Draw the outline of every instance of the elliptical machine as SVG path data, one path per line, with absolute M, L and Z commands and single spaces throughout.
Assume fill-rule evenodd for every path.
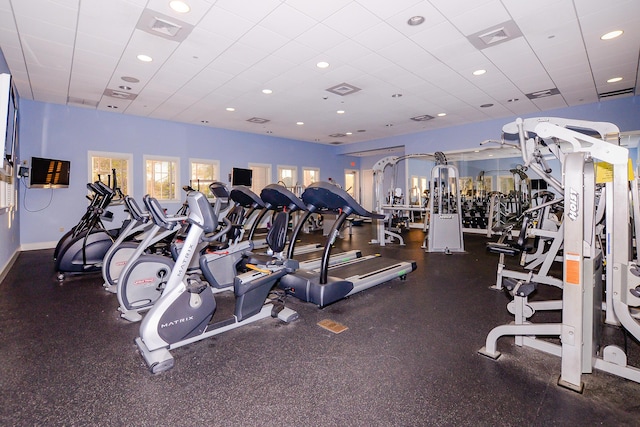
M 187 197 L 189 205 L 189 214 L 188 221 L 191 226 L 177 260 L 175 268 L 171 272 L 163 294 L 146 315 L 140 326 L 140 337 L 135 340 L 138 348 L 151 372 L 158 373 L 173 368 L 174 361 L 171 350 L 271 316 L 276 317 L 287 323 L 297 318 L 297 313 L 291 309 L 285 308 L 283 303 L 276 303 L 268 298 L 273 287 L 279 279 L 297 268 L 296 261 L 272 259 L 268 264 L 257 266 L 249 264 L 250 271 L 238 275 L 234 282 L 235 306 L 234 314 L 229 318 L 212 323 L 216 307 L 215 297 L 209 284 L 200 280 L 195 275 L 187 276 L 187 267 L 195 254 L 198 243 L 204 234 L 212 232 L 218 228 L 218 219 L 204 195 L 198 192 L 190 192 Z M 289 212 L 279 212 L 267 236 L 267 243 L 274 252 L 282 253 L 286 244 L 286 233 L 289 221 Z
M 66 273 L 86 273 L 100 271 L 102 267 L 102 261 L 106 253 L 113 243 L 114 233 L 107 230 L 102 223 L 101 219 L 104 215 L 108 215 L 106 209 L 113 199 L 116 191 L 102 182 L 98 181 L 92 184 L 90 183 L 86 185 L 94 194 L 90 205 L 78 224 L 63 236 L 58 243 L 54 251 L 55 269 L 58 273 L 57 277 L 59 281 L 63 281 Z

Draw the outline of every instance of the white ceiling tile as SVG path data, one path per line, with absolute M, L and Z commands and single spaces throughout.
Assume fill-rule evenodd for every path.
M 387 19 L 392 16 L 397 14 L 401 11 L 403 11 L 421 2 L 420 0 L 396 0 L 392 1 L 384 0 L 357 0 L 361 5 L 366 8 L 374 14 L 382 19 Z
M 236 14 L 214 5 L 199 23 L 198 27 L 209 32 L 222 35 L 227 38 L 234 39 L 240 37 L 256 24 L 241 14 Z
M 284 3 L 283 3 L 260 21 L 260 25 L 289 39 L 295 38 L 307 31 L 307 29 L 315 25 L 317 21 L 300 12 Z
M 293 7 L 312 18 L 319 21 L 323 20 L 344 7 L 353 0 L 324 0 L 320 2 L 305 0 L 286 0 L 285 3 Z
M 381 49 L 377 52 L 382 56 L 400 66 L 409 69 L 427 67 L 438 62 L 433 56 L 416 43 L 409 39 L 404 39 L 384 49 Z
M 309 60 L 315 57 L 319 54 L 319 51 L 315 50 L 297 41 L 291 41 L 273 53 L 273 56 L 286 60 L 286 61 L 297 62 L 301 63 Z
M 370 49 L 375 51 L 381 49 L 383 49 L 395 43 L 405 39 L 404 35 L 390 25 L 385 22 L 382 22 L 370 28 L 355 36 L 354 40 Z
M 539 14 L 541 10 L 549 10 L 558 7 L 563 7 L 565 3 L 571 3 L 564 0 L 540 0 L 532 1 L 510 0 L 502 0 L 502 2 L 512 17 L 517 20 L 520 18 Z
M 347 40 L 327 50 L 326 53 L 329 57 L 334 58 L 344 63 L 349 63 L 363 57 L 367 56 L 371 54 L 371 50 L 354 41 L 350 40 Z
M 317 51 L 322 52 L 348 39 L 347 37 L 323 24 L 317 24 L 301 35 L 295 40 L 298 42 L 314 49 Z
M 379 70 L 384 70 L 398 67 L 393 62 L 383 57 L 377 53 L 369 53 L 371 54 L 350 61 L 350 65 L 359 69 L 364 72 L 371 73 L 375 73 Z
M 371 27 L 375 26 L 379 21 L 373 14 L 358 4 L 352 2 L 323 21 L 324 24 L 338 32 L 348 37 L 353 37 Z
M 263 56 L 271 53 L 277 50 L 289 42 L 288 38 L 259 25 L 257 25 L 251 29 L 239 39 L 240 43 L 244 44 L 258 51 L 260 51 Z
M 443 15 L 449 19 L 456 16 L 460 15 L 468 11 L 470 7 L 470 2 L 465 0 L 429 0 Z M 491 2 L 493 0 L 476 0 L 472 2 L 473 7 L 479 7 L 483 5 Z
M 494 0 L 487 3 L 484 3 L 474 8 L 469 8 L 463 13 L 451 17 L 450 19 L 457 29 L 467 36 L 489 28 L 501 23 L 511 20 L 510 16 L 499 0 Z
M 244 17 L 254 23 L 257 23 L 281 4 L 281 0 L 245 0 L 241 1 L 233 0 L 219 0 L 215 3 L 215 7 L 224 9 L 236 15 Z

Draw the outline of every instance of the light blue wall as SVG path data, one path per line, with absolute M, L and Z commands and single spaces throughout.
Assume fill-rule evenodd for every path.
M 0 214 L 0 278 L 5 273 L 15 255 L 17 255 L 20 245 L 20 236 L 19 231 L 20 223 L 17 208 L 20 201 L 16 199 L 16 208 L 12 211 Z M 0 73 L 10 73 L 5 58 L 0 50 Z
M 20 155 L 22 159 L 29 159 L 33 156 L 47 157 L 71 161 L 70 187 L 65 189 L 27 189 L 21 184 L 20 191 L 25 197 L 26 210 L 21 211 L 21 244 L 33 247 L 39 244 L 49 245 L 57 240 L 79 219 L 87 205 L 85 197 L 88 174 L 88 151 L 101 151 L 133 154 L 133 196 L 139 199 L 145 194 L 143 156 L 147 154 L 180 157 L 180 186 L 189 183 L 189 158 L 220 160 L 221 180 L 226 181 L 232 167 L 247 167 L 249 162 L 271 164 L 274 183 L 277 165 L 298 166 L 298 175 L 301 179 L 302 167 L 316 167 L 320 169 L 321 179 L 326 180 L 330 177 L 343 184 L 345 169 L 360 169 L 359 158 L 350 156 L 336 156 L 335 147 L 267 136 L 145 118 L 25 100 L 22 104 L 21 140 Z M 177 204 L 166 204 L 166 208 L 171 212 L 177 210 Z

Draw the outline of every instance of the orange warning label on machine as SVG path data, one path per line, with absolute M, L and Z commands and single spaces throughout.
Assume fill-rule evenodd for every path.
M 580 277 L 581 259 L 580 255 L 568 253 L 565 257 L 565 283 L 571 284 L 580 285 Z

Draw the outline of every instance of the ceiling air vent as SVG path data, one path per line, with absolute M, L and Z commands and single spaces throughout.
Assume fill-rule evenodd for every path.
M 480 50 L 497 45 L 502 43 L 522 36 L 520 29 L 514 21 L 510 20 L 470 35 L 467 38 L 476 48 Z
M 600 93 L 598 95 L 600 99 L 605 98 L 620 96 L 632 94 L 635 92 L 635 88 L 631 87 L 633 88 L 629 88 L 613 91 L 608 92 Z
M 253 123 L 259 124 L 263 124 L 268 122 L 271 120 L 267 119 L 255 117 L 253 117 L 249 119 L 246 121 Z
M 67 99 L 67 103 L 80 106 L 96 108 L 100 102 L 96 101 L 90 100 L 74 97 L 69 96 Z
M 527 98 L 531 100 L 533 100 L 560 94 L 560 91 L 556 88 L 552 88 L 550 89 L 542 90 L 526 94 Z
M 428 121 L 434 119 L 434 116 L 428 115 L 425 114 L 420 116 L 413 117 L 410 119 L 414 121 L 423 122 Z
M 354 86 L 347 83 L 341 83 L 341 84 L 331 87 L 325 90 L 340 96 L 344 96 L 352 94 L 357 92 L 361 90 L 360 88 Z
M 336 133 L 329 135 L 329 137 L 334 138 L 342 138 L 347 136 L 346 134 L 342 133 Z
M 137 95 L 132 93 L 121 91 L 110 89 L 107 88 L 103 93 L 103 95 L 119 99 L 126 100 L 132 100 L 136 99 Z
M 144 9 L 141 15 L 136 26 L 137 29 L 144 31 L 150 34 L 174 41 L 179 42 L 184 41 L 193 29 L 193 25 L 188 23 L 152 10 L 150 9 Z

